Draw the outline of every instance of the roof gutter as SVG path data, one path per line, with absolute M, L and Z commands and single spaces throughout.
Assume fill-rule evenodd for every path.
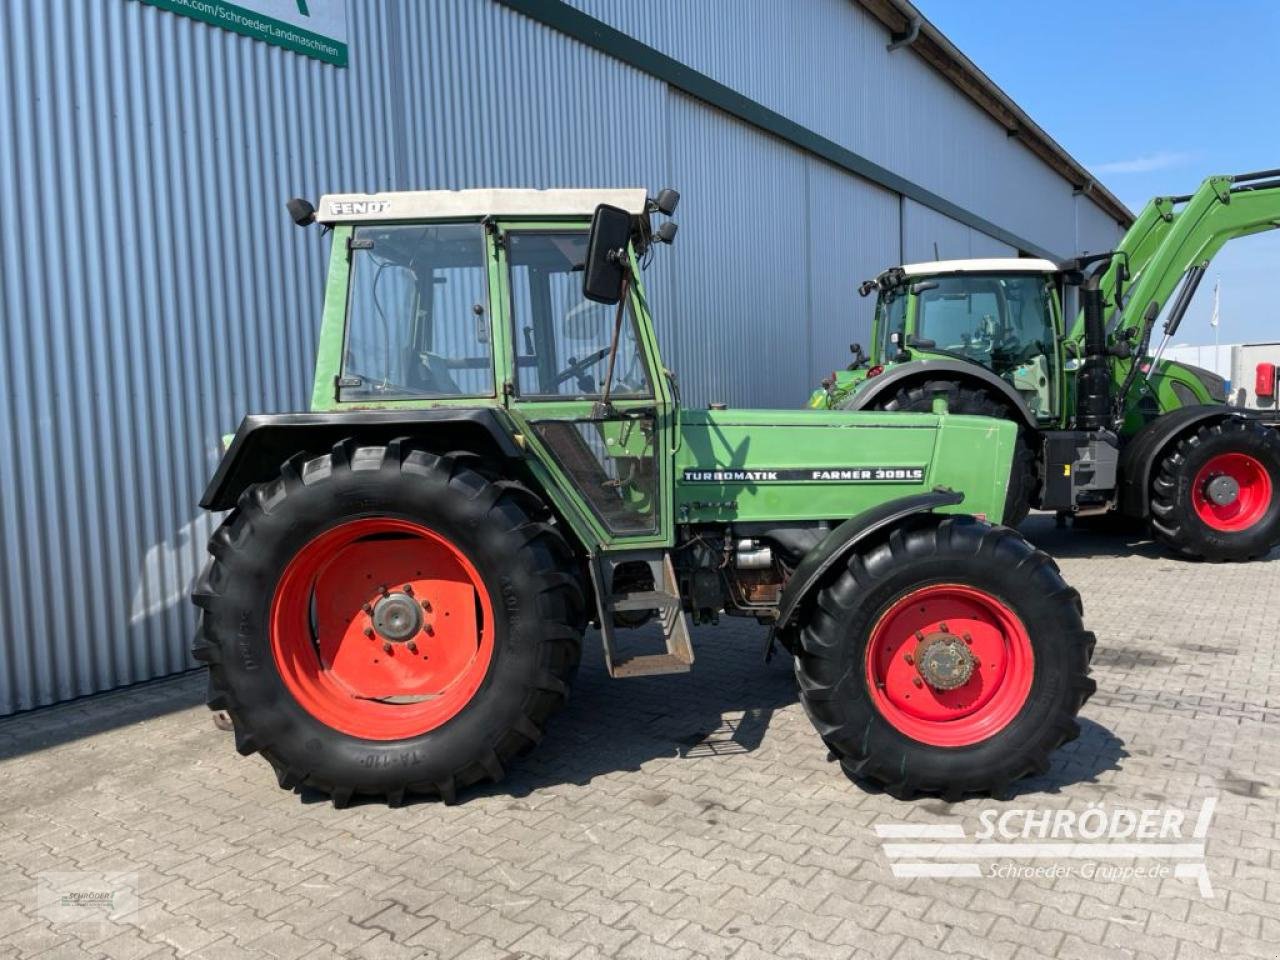
M 1073 186 L 1075 193 L 1086 197 L 1126 229 L 1133 223 L 1134 214 L 1096 179 L 947 38 L 908 0 L 855 0 L 860 6 L 887 28 L 891 38 L 887 48 L 891 51 L 908 46 L 1005 129 L 1008 137 L 1015 138 Z

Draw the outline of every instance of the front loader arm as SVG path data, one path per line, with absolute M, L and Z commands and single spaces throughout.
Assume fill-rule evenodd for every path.
M 1280 169 L 1254 174 L 1208 178 L 1195 193 L 1186 198 L 1173 198 L 1174 204 L 1185 199 L 1185 204 L 1161 230 L 1163 237 L 1145 263 L 1138 266 L 1126 309 L 1115 331 L 1116 338 L 1130 339 L 1139 354 L 1144 352 L 1155 320 L 1186 272 L 1194 266 L 1205 268 L 1221 248 L 1230 240 L 1280 227 Z
M 1139 277 L 1169 232 L 1177 216 L 1174 198 L 1155 197 L 1145 205 L 1116 248 L 1116 254 L 1104 273 L 1100 285 L 1105 302 L 1113 303 L 1117 312 L 1124 307 L 1116 299 L 1118 274 L 1123 263 L 1129 277 Z M 1079 311 L 1066 337 L 1083 347 L 1084 341 L 1084 322 L 1083 311 Z

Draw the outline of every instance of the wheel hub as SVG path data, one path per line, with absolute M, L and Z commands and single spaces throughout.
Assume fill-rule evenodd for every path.
M 409 595 L 403 592 L 392 592 L 381 597 L 374 606 L 371 617 L 374 630 L 383 639 L 393 643 L 402 643 L 409 640 L 422 630 L 424 623 L 423 613 L 421 605 Z
M 955 690 L 967 683 L 972 676 L 977 665 L 977 660 L 964 641 L 954 634 L 938 632 L 926 636 L 920 642 L 915 655 L 916 668 L 923 680 L 936 690 L 943 691 Z
M 1240 493 L 1240 486 L 1235 478 L 1225 474 L 1212 477 L 1206 485 L 1205 493 L 1208 499 L 1213 503 L 1219 506 L 1227 506 L 1236 502 Z

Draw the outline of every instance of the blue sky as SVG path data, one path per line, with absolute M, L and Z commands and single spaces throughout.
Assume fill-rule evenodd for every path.
M 1280 168 L 1280 3 L 1268 0 L 1209 3 L 1186 0 L 1129 0 L 1123 3 L 1082 0 L 1069 5 L 987 0 L 914 0 L 919 9 L 1050 134 L 1136 212 L 1152 195 L 1189 193 L 1206 175 Z M 1177 342 L 1211 344 L 1215 335 L 1209 324 L 1214 279 L 1221 277 L 1221 343 L 1280 341 L 1280 230 L 1231 242 L 1215 260 L 1178 332 Z

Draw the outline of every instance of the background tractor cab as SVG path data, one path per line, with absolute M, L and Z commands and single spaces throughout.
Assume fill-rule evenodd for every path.
M 827 396 L 833 391 L 850 391 L 855 383 L 891 370 L 894 365 L 914 360 L 959 360 L 988 368 L 1008 384 L 1038 422 L 1051 422 L 1064 401 L 1061 350 L 1062 313 L 1058 293 L 1059 267 L 1047 260 L 1006 258 L 931 262 L 895 267 L 861 286 L 863 294 L 878 293 L 873 324 L 870 356 L 858 359 L 813 400 L 814 405 L 831 405 Z M 855 343 L 855 355 L 862 351 Z

